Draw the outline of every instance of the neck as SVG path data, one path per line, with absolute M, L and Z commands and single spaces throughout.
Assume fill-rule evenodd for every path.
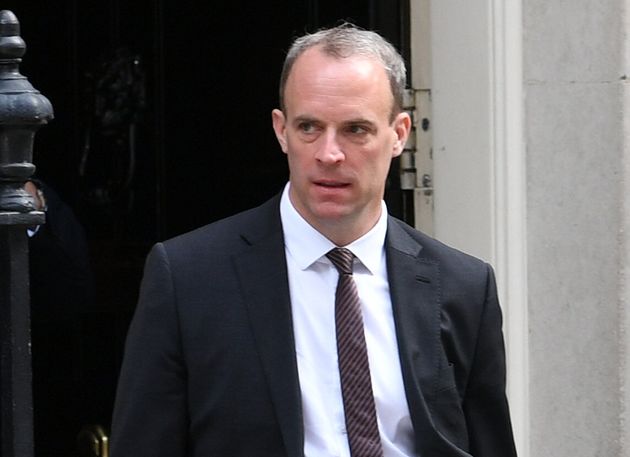
M 343 218 L 333 220 L 319 221 L 312 222 L 304 219 L 320 233 L 337 246 L 340 247 L 346 246 L 360 238 L 370 231 L 377 223 L 381 216 L 380 210 L 375 216 L 367 220 L 364 219 L 360 221 Z

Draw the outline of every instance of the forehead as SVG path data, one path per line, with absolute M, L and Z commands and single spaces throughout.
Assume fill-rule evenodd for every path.
M 389 110 L 393 103 L 393 97 L 387 74 L 383 65 L 376 57 L 357 55 L 346 57 L 338 57 L 329 55 L 323 52 L 320 47 L 314 47 L 307 50 L 297 58 L 289 75 L 285 89 L 285 102 L 289 111 L 299 105 L 313 102 L 338 108 L 348 105 L 370 105 L 375 109 L 379 104 Z

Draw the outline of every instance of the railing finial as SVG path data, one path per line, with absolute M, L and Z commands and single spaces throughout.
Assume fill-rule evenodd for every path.
M 12 212 L 25 213 L 35 210 L 33 198 L 23 190 L 23 184 L 35 172 L 35 167 L 32 163 L 34 136 L 39 127 L 53 118 L 53 109 L 48 99 L 37 91 L 19 71 L 19 65 L 26 50 L 26 45 L 20 35 L 20 24 L 14 13 L 3 9 L 0 13 L 0 212 Z

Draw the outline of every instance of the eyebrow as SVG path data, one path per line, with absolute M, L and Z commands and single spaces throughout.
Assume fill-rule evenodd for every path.
M 372 126 L 376 125 L 376 122 L 365 118 L 354 118 L 342 121 L 342 125 L 348 125 L 357 124 L 368 125 Z M 294 118 L 293 123 L 296 124 L 303 122 L 322 122 L 315 117 L 307 115 L 301 115 Z
M 343 124 L 361 124 L 376 125 L 376 123 L 368 119 L 364 118 L 354 118 L 343 122 Z
M 295 124 L 303 122 L 317 122 L 317 119 L 313 117 L 306 115 L 299 115 L 301 116 L 297 116 L 293 121 L 294 125 Z

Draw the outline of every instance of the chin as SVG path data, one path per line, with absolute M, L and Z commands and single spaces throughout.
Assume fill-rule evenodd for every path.
M 345 219 L 349 216 L 349 212 L 342 209 L 325 209 L 327 210 L 317 211 L 314 214 L 316 218 L 322 221 L 326 221 L 332 223 Z
M 344 205 L 329 203 L 325 203 L 323 204 L 319 204 L 312 208 L 311 214 L 318 220 L 325 222 L 332 223 L 337 222 L 346 218 L 353 213 L 352 212 L 351 209 Z

